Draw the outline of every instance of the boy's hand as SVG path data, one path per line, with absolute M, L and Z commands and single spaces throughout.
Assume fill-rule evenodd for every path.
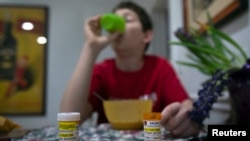
M 99 15 L 94 17 L 93 17 L 87 20 L 86 20 L 84 29 L 85 27 L 86 44 L 90 47 L 96 52 L 98 52 L 108 45 L 110 43 L 116 39 L 117 39 L 120 34 L 121 33 L 116 32 L 111 34 L 106 35 L 106 36 L 101 34 L 102 32 L 102 30 L 100 26 L 100 20 L 101 16 Z
M 176 102 L 175 102 L 165 107 L 165 108 L 162 112 L 162 125 L 175 136 L 178 137 L 186 137 L 190 136 L 197 135 L 199 131 L 199 129 L 190 119 L 188 115 L 190 109 L 180 103 Z

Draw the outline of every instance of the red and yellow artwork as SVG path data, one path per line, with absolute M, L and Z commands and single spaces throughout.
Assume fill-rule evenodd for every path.
M 46 7 L 32 6 L 13 6 L 9 5 L 7 6 L 0 6 L 0 114 L 17 114 L 21 115 L 26 114 L 44 114 L 45 92 L 46 64 L 47 32 L 47 14 L 48 10 Z

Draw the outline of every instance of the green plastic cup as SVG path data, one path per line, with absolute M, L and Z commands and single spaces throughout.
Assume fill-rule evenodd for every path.
M 100 23 L 101 27 L 108 32 L 112 33 L 115 32 L 120 31 L 118 32 L 124 33 L 125 31 L 125 21 L 124 17 L 120 16 L 116 14 L 110 13 L 106 13 L 108 14 L 104 14 L 101 16 Z

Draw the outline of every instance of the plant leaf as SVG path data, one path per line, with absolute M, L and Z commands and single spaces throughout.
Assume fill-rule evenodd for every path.
M 239 50 L 239 51 L 244 59 L 247 60 L 247 55 L 238 43 L 235 42 L 231 37 L 220 31 L 215 28 L 211 27 L 210 28 L 211 30 L 219 36 L 226 41 L 230 43 L 238 50 Z
M 177 63 L 185 66 L 197 68 L 199 70 L 203 73 L 208 74 L 206 75 L 211 75 L 213 72 L 213 70 L 211 70 L 205 66 L 204 66 L 197 64 L 186 62 L 181 61 L 177 61 Z
M 226 63 L 230 63 L 230 59 L 229 61 L 228 58 L 224 55 L 219 53 L 215 50 L 211 50 L 211 48 L 203 48 L 193 44 L 184 42 L 172 42 L 170 43 L 176 45 L 186 47 L 190 49 L 195 50 L 199 53 L 203 53 L 213 55 L 213 56 L 218 58 L 222 60 Z

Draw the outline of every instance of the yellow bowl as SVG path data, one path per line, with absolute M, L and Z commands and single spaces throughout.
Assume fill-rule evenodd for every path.
M 103 103 L 105 114 L 109 122 L 114 129 L 123 130 L 139 130 L 143 128 L 143 114 L 146 113 L 150 112 L 152 111 L 153 101 L 151 100 L 105 100 Z

